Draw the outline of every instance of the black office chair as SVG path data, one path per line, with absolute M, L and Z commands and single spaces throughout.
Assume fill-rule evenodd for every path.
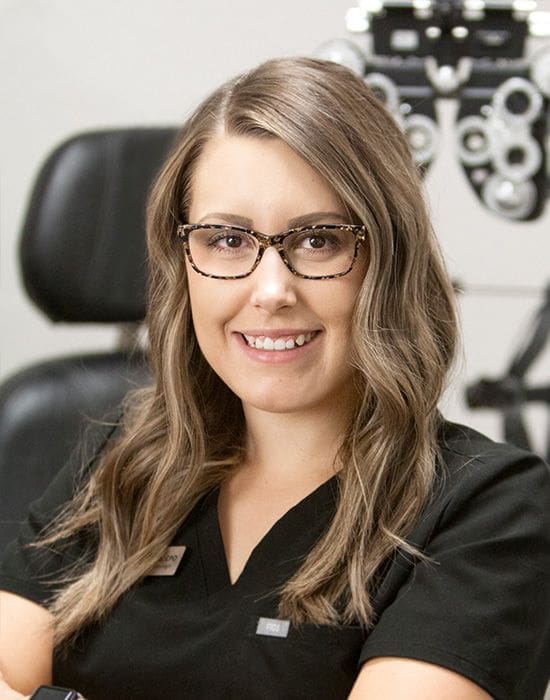
M 24 284 L 29 296 L 52 322 L 117 324 L 120 329 L 119 347 L 100 353 L 73 355 L 45 361 L 23 370 L 9 378 L 0 386 L 0 556 L 8 542 L 14 537 L 31 501 L 41 493 L 78 443 L 88 419 L 100 419 L 117 407 L 129 389 L 148 382 L 143 350 L 137 348 L 136 339 L 144 313 L 146 262 L 144 215 L 148 189 L 175 137 L 176 130 L 168 128 L 114 130 L 81 134 L 60 145 L 46 161 L 33 188 L 21 237 L 20 256 Z

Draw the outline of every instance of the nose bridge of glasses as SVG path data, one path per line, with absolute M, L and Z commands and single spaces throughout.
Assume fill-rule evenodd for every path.
M 294 272 L 288 259 L 279 236 L 265 236 L 263 241 L 259 242 L 260 243 L 256 259 L 253 270 L 256 270 L 259 266 L 262 271 L 262 278 L 266 273 L 270 279 L 273 275 L 280 281 L 281 273 L 285 278 L 289 273 L 293 278 Z
M 259 233 L 255 233 L 256 240 L 258 244 L 257 263 L 258 265 L 266 251 L 270 248 L 274 248 L 284 263 L 288 266 L 288 262 L 285 251 L 284 242 L 285 234 L 280 234 L 270 235 Z
M 257 232 L 253 232 L 256 239 L 260 249 L 263 251 L 270 247 L 274 247 L 278 250 L 280 250 L 284 247 L 282 242 L 286 234 L 281 234 L 269 235 Z

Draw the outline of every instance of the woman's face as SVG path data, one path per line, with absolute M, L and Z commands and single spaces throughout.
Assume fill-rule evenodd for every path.
M 298 412 L 311 410 L 348 411 L 353 392 L 352 370 L 348 364 L 353 306 L 365 272 L 364 252 L 360 254 L 351 272 L 340 278 L 317 280 L 298 278 L 286 266 L 273 246 L 266 250 L 258 266 L 247 278 L 226 280 L 204 277 L 187 264 L 188 282 L 195 333 L 204 356 L 213 369 L 242 401 L 244 406 L 270 412 Z M 219 136 L 209 142 L 198 161 L 192 182 L 189 222 L 239 225 L 271 236 L 301 225 L 351 223 L 340 198 L 323 178 L 281 140 L 239 136 Z

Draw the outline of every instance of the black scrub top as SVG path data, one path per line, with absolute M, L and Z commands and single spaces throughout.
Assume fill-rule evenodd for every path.
M 447 423 L 441 435 L 442 460 L 432 499 L 407 539 L 425 552 L 430 559 L 414 561 L 410 556 L 398 555 L 387 562 L 375 602 L 377 621 L 368 632 L 357 625 L 335 627 L 309 624 L 294 627 L 277 618 L 277 589 L 291 576 L 328 527 L 338 500 L 338 477 L 328 480 L 284 515 L 254 549 L 239 579 L 231 586 L 217 514 L 217 489 L 202 499 L 182 525 L 171 546 L 186 547 L 173 575 L 151 573 L 124 595 L 106 621 L 83 630 L 74 647 L 54 657 L 53 683 L 78 689 L 88 700 L 153 700 L 163 698 L 265 700 L 307 698 L 334 700 L 347 697 L 363 662 L 378 656 L 410 657 L 441 665 L 469 678 L 499 700 L 535 700 L 543 697 L 550 669 L 550 480 L 547 466 L 531 454 L 493 442 L 467 428 Z M 62 554 L 53 555 L 23 548 L 74 490 L 75 464 L 63 469 L 44 496 L 32 506 L 18 541 L 11 545 L 0 569 L 0 587 L 44 604 L 53 588 L 48 580 L 61 567 L 82 556 L 89 544 L 83 538 Z M 182 550 L 169 551 L 175 558 Z

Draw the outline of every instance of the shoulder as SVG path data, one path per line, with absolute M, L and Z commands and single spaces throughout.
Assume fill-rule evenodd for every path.
M 538 559 L 544 567 L 550 564 L 550 471 L 548 466 L 539 456 L 508 444 L 496 442 L 468 427 L 446 422 L 440 431 L 438 466 L 432 497 L 422 517 L 411 534 L 413 540 L 429 551 L 447 549 L 462 542 L 493 541 L 492 555 L 497 543 L 514 551 L 516 556 L 521 556 L 521 547 L 525 547 L 534 564 Z
M 550 478 L 548 466 L 537 456 L 505 444 L 497 443 L 467 427 L 446 422 L 440 433 L 438 471 L 431 499 L 407 539 L 424 554 L 419 560 L 398 553 L 389 566 L 377 594 L 376 605 L 378 620 L 365 645 L 362 660 L 382 656 L 407 657 L 443 666 L 472 680 L 496 698 L 542 698 L 547 681 L 550 658 L 550 577 Z
M 539 456 L 507 443 L 495 441 L 470 427 L 456 423 L 444 421 L 438 434 L 438 444 L 440 455 L 446 466 L 448 471 L 452 473 L 469 466 L 475 468 L 497 467 L 512 463 L 522 463 L 526 461 L 537 464 L 548 477 L 549 467 Z
M 499 443 L 466 426 L 445 422 L 439 433 L 437 467 L 432 493 L 419 519 L 406 538 L 410 544 L 419 549 L 434 562 L 440 562 L 448 557 L 459 559 L 459 553 L 472 557 L 484 556 L 483 567 L 488 567 L 499 558 L 514 567 L 514 561 L 521 559 L 540 571 L 547 571 L 550 564 L 550 468 L 539 456 L 505 443 Z M 401 583 L 413 563 L 409 561 L 399 569 Z
M 466 499 L 492 496 L 496 500 L 504 499 L 528 505 L 531 512 L 538 512 L 547 522 L 550 515 L 550 468 L 540 457 L 509 444 L 496 442 L 469 427 L 445 421 L 441 429 L 438 442 L 439 451 L 437 476 L 434 488 L 434 497 L 442 504 L 443 500 L 450 504 L 454 501 L 462 502 Z
M 43 605 L 51 596 L 55 588 L 54 579 L 86 554 L 89 550 L 91 530 L 83 530 L 82 535 L 58 547 L 46 546 L 35 547 L 36 542 L 45 535 L 90 478 L 101 456 L 111 443 L 119 435 L 121 428 L 119 420 L 111 419 L 90 424 L 81 444 L 73 453 L 68 461 L 57 473 L 44 493 L 29 505 L 27 517 L 20 526 L 17 538 L 8 545 L 0 561 L 0 588 Z

